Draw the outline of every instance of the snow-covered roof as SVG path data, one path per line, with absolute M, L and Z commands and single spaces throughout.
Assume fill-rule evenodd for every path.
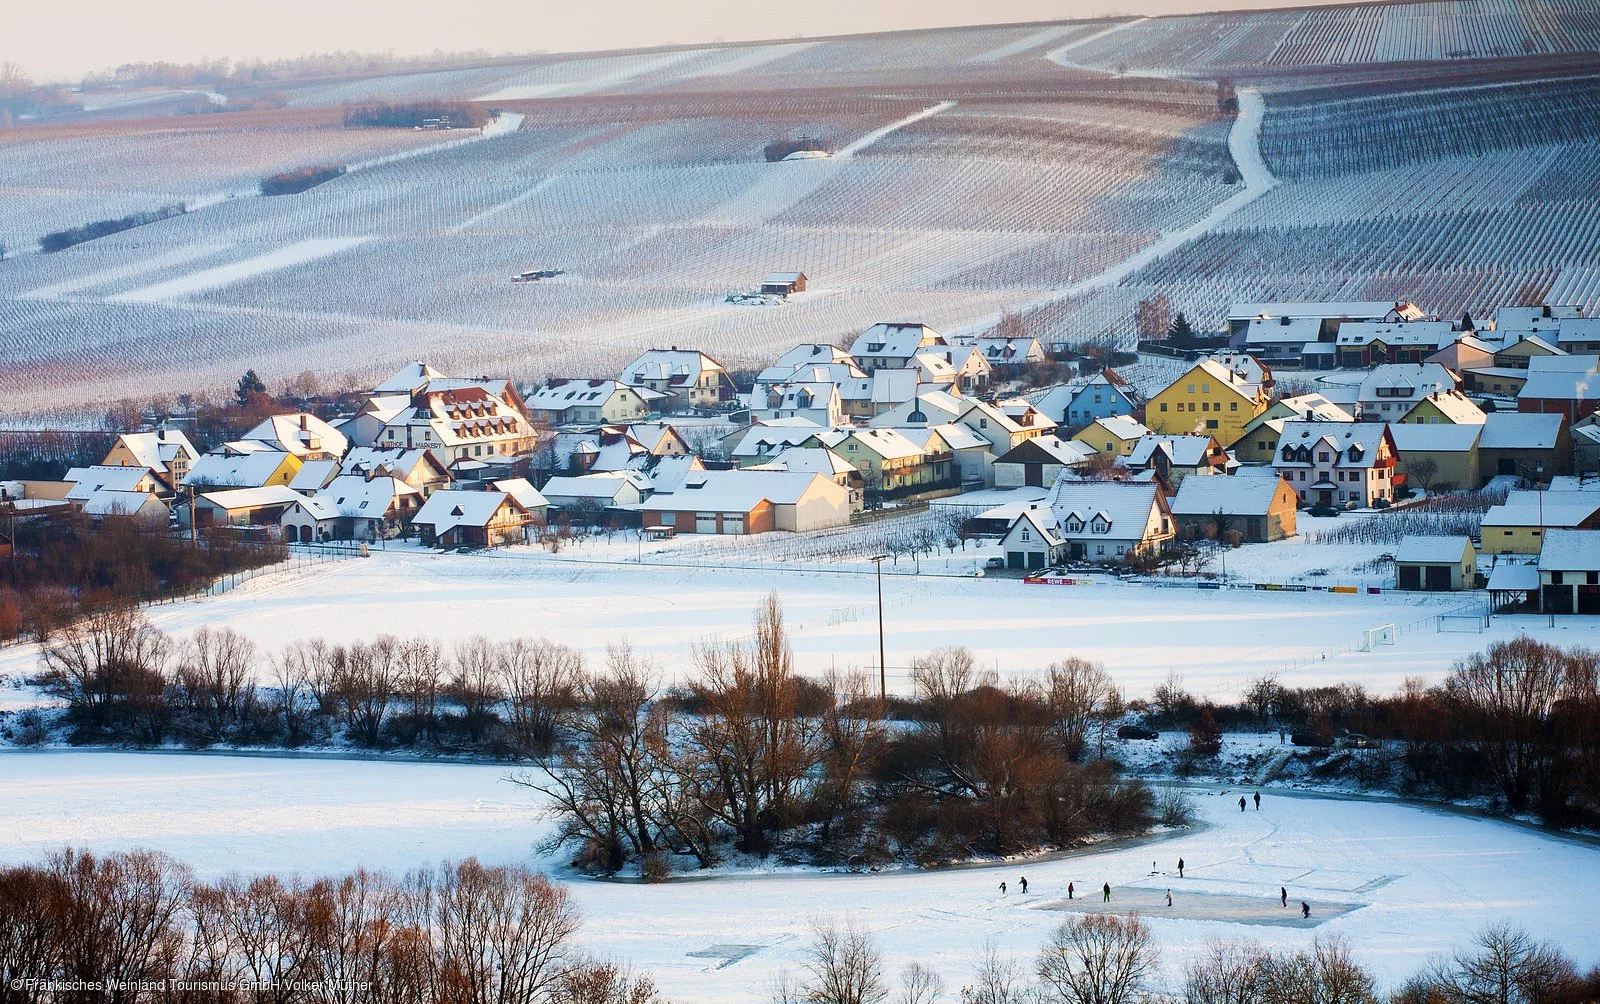
M 1119 440 L 1135 440 L 1150 434 L 1150 429 L 1131 417 L 1125 416 L 1113 416 L 1097 419 L 1092 425 L 1100 426 Z
M 302 500 L 303 496 L 284 485 L 265 486 L 241 488 L 200 493 L 198 497 L 204 499 L 221 508 L 231 510 L 256 508 L 281 504 L 288 505 Z
M 615 394 L 624 390 L 632 390 L 619 381 L 605 379 L 559 381 L 551 385 L 543 386 L 525 399 L 528 407 L 533 410 L 563 412 L 574 407 L 593 407 L 602 406 Z
M 797 271 L 781 271 L 768 273 L 762 284 L 792 284 L 804 278 L 804 273 Z
M 913 399 L 908 399 L 889 411 L 879 415 L 869 421 L 869 425 L 884 427 L 896 427 L 919 424 L 945 424 L 954 422 L 966 412 L 972 402 L 942 389 L 919 388 Z
M 1520 399 L 1550 399 L 1575 401 L 1600 398 L 1600 358 L 1592 355 L 1567 355 L 1563 356 L 1529 356 L 1528 378 L 1516 396 Z
M 140 485 L 154 482 L 150 469 L 143 467 L 97 466 L 70 468 L 63 480 L 74 484 L 65 497 L 77 501 L 85 500 L 103 492 L 136 492 L 142 495 Z
M 1049 546 L 1054 547 L 1064 544 L 1064 538 L 1053 522 L 1052 514 L 1049 509 L 1024 508 L 1017 514 L 1012 526 L 1007 533 L 1007 537 L 1018 528 L 1019 524 L 1024 525 L 1039 534 L 1041 540 Z
M 1161 488 L 1152 482 L 1061 479 L 1057 480 L 1048 497 L 1048 504 L 1063 537 L 1070 538 L 1101 536 L 1142 537 Z M 1095 516 L 1103 516 L 1111 524 L 1108 533 L 1093 534 L 1091 524 Z M 1074 533 L 1067 525 L 1069 517 L 1075 515 L 1084 522 L 1082 533 Z
M 420 362 L 411 362 L 397 371 L 373 388 L 372 393 L 376 395 L 389 394 L 409 394 L 427 385 L 431 380 L 441 377 L 441 373 Z
M 1194 515 L 1207 515 L 1221 512 L 1226 515 L 1263 515 L 1268 512 L 1277 494 L 1281 481 L 1280 477 L 1259 477 L 1214 476 L 1210 477 L 1191 477 L 1184 479 L 1169 505 L 1173 514 Z
M 341 473 L 358 473 L 385 467 L 403 478 L 409 478 L 417 467 L 429 460 L 429 451 L 425 448 L 403 449 L 396 448 L 388 449 L 373 447 L 357 447 L 350 450 L 344 457 L 340 465 Z M 443 469 L 434 457 L 434 464 Z
M 782 451 L 765 464 L 746 469 L 753 470 L 767 469 L 803 473 L 821 474 L 830 477 L 857 471 L 856 467 L 829 449 L 818 447 L 805 448 L 795 447 Z
M 1443 535 L 1439 536 L 1407 535 L 1402 538 L 1395 553 L 1395 561 L 1405 563 L 1448 564 L 1461 563 L 1471 542 L 1466 535 Z
M 921 322 L 880 322 L 872 325 L 855 338 L 850 347 L 850 354 L 858 360 L 864 357 L 910 357 L 925 344 L 946 344 L 945 339 L 939 332 Z
M 1540 587 L 1537 563 L 1520 563 L 1508 561 L 1502 561 L 1492 569 L 1486 588 L 1491 591 L 1523 591 L 1530 592 Z
M 1190 468 L 1208 464 L 1210 459 L 1209 452 L 1214 442 L 1211 436 L 1147 434 L 1136 441 L 1127 458 L 1127 466 L 1147 466 L 1157 449 L 1164 449 L 1172 464 L 1179 467 Z
M 1381 319 L 1396 306 L 1392 301 L 1335 301 L 1331 302 L 1258 302 L 1236 303 L 1229 306 L 1227 316 L 1230 321 L 1245 320 L 1258 317 L 1264 314 L 1270 317 L 1280 316 L 1335 319 L 1345 317 L 1356 319 Z
M 1579 305 L 1558 305 L 1512 306 L 1500 306 L 1495 313 L 1495 330 L 1529 330 L 1542 321 L 1559 321 L 1568 318 L 1583 317 L 1583 308 Z
M 1546 531 L 1539 555 L 1538 565 L 1539 571 L 1600 571 L 1600 531 L 1564 529 L 1557 528 Z
M 785 447 L 796 446 L 827 431 L 823 426 L 802 418 L 794 418 L 766 422 L 751 426 L 730 451 L 731 456 L 738 458 L 773 455 L 775 446 Z
M 1388 426 L 1383 423 L 1362 422 L 1348 423 L 1286 421 L 1278 442 L 1276 463 L 1281 466 L 1290 463 L 1284 459 L 1282 450 L 1290 446 L 1314 448 L 1325 440 L 1332 450 L 1340 453 L 1338 466 L 1345 468 L 1370 468 L 1376 462 Z
M 1424 403 L 1431 403 L 1446 418 L 1456 424 L 1482 424 L 1485 418 L 1485 412 L 1459 391 L 1452 390 L 1447 392 L 1439 392 L 1429 395 L 1417 403 L 1416 407 L 1420 408 Z
M 852 438 L 884 459 L 888 460 L 921 458 L 924 452 L 922 448 L 894 429 L 882 428 L 854 428 L 830 431 L 819 438 L 830 449 L 834 449 Z
M 1390 402 L 1417 401 L 1435 392 L 1454 390 L 1456 385 L 1453 377 L 1445 367 L 1436 363 L 1390 363 L 1374 367 L 1361 382 L 1359 400 L 1365 402 L 1373 401 Z
M 335 477 L 317 496 L 330 502 L 340 516 L 376 519 L 384 515 L 398 497 L 421 495 L 417 490 L 399 479 L 389 476 L 367 478 L 361 475 L 348 474 Z
M 413 518 L 413 523 L 432 526 L 436 535 L 442 535 L 459 526 L 485 527 L 490 523 L 503 505 L 517 503 L 507 493 L 500 491 L 475 491 L 448 489 L 434 492 Z
M 673 386 L 693 386 L 708 372 L 725 372 L 725 368 L 716 360 L 699 350 L 670 348 L 666 350 L 649 348 L 622 369 L 622 382 L 632 385 L 648 382 L 664 382 Z
M 1544 527 L 1575 527 L 1600 511 L 1600 491 L 1556 491 L 1514 490 L 1509 493 L 1505 502 L 1490 508 L 1482 519 L 1483 526 Z
M 1088 445 L 1071 440 L 1063 439 L 1053 434 L 1049 434 L 1030 438 L 996 459 L 996 463 L 1007 463 L 1024 462 L 1028 454 L 1035 450 L 1039 450 L 1056 462 L 1066 467 L 1077 467 L 1098 452 Z
M 1322 320 L 1317 317 L 1303 317 L 1276 316 L 1251 318 L 1246 329 L 1245 343 L 1250 346 L 1285 344 L 1304 344 L 1318 341 Z
M 630 485 L 646 494 L 650 488 L 648 480 L 641 473 L 630 471 L 613 471 L 593 473 L 576 476 L 560 476 L 551 478 L 544 487 L 543 493 L 547 499 L 585 498 L 612 501 L 622 492 L 625 486 Z
M 1447 452 L 1469 452 L 1477 446 L 1483 429 L 1482 425 L 1438 423 L 1434 424 L 1393 424 L 1388 427 L 1402 460 L 1412 453 Z
M 130 515 L 137 514 L 156 497 L 153 493 L 136 491 L 103 490 L 81 500 L 69 495 L 68 498 L 81 502 L 81 510 L 88 515 Z
M 1482 435 L 1479 441 L 1479 449 L 1555 449 L 1564 417 L 1557 413 L 1544 414 L 1508 412 L 1495 412 L 1486 415 Z
M 525 509 L 531 512 L 546 508 L 549 503 L 541 493 L 525 478 L 518 477 L 493 481 L 490 486 L 495 490 L 504 492 L 512 497 Z
M 312 460 L 305 462 L 289 483 L 290 489 L 304 493 L 314 493 L 324 487 L 340 473 L 341 465 L 339 460 Z
M 1336 345 L 1358 347 L 1379 340 L 1388 346 L 1416 345 L 1437 348 L 1453 343 L 1457 334 L 1451 321 L 1424 321 L 1395 322 L 1377 321 L 1352 321 L 1341 324 L 1336 339 Z
M 234 455 L 210 453 L 197 457 L 183 481 L 183 485 L 204 485 L 254 487 L 265 485 L 289 456 L 285 453 L 264 448 L 258 451 Z
M 176 430 L 120 434 L 118 438 L 139 463 L 154 470 L 165 471 L 168 464 L 181 449 L 191 457 L 199 456 L 199 452 L 183 432 Z
M 696 472 L 687 477 L 680 488 L 665 499 L 660 505 L 706 512 L 748 512 L 764 500 L 778 505 L 795 504 L 820 480 L 832 485 L 831 479 L 815 473 L 747 469 L 741 470 Z
M 270 416 L 244 434 L 243 440 L 265 443 L 271 448 L 298 455 L 314 452 L 325 452 L 337 457 L 343 455 L 349 445 L 347 438 L 322 419 L 308 413 Z

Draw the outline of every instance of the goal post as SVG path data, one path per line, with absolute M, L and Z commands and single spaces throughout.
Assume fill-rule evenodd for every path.
M 1365 630 L 1360 651 L 1367 652 L 1375 651 L 1379 646 L 1391 646 L 1396 644 L 1397 630 L 1395 624 L 1388 624 Z
M 1454 611 L 1436 615 L 1436 631 L 1440 633 L 1481 633 L 1488 625 L 1488 615 L 1475 611 Z

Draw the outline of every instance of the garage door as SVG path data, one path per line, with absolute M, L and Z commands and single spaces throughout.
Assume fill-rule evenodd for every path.
M 1411 590 L 1421 590 L 1421 570 L 1418 566 L 1410 565 L 1398 567 L 1398 585 L 1400 589 Z
M 704 534 L 713 534 L 717 533 L 717 523 L 716 514 L 698 513 L 696 517 L 696 532 Z
M 724 517 L 722 525 L 722 532 L 725 534 L 742 534 L 745 532 L 743 515 L 738 517 Z
M 1007 564 L 1009 568 L 1017 569 L 1021 569 L 1025 567 L 1025 556 L 1024 552 L 1016 551 L 1007 551 Z
M 1600 585 L 1585 585 L 1578 585 L 1578 614 L 1591 614 L 1600 613 Z
M 1033 552 L 1028 554 L 1028 567 L 1031 569 L 1043 569 L 1045 566 L 1045 561 L 1046 555 L 1042 552 Z
M 1449 591 L 1451 587 L 1451 566 L 1434 565 L 1425 567 L 1425 589 L 1432 591 Z

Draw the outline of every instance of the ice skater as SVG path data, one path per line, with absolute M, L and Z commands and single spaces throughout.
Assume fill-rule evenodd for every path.
M 1241 795 L 1238 802 L 1241 813 L 1246 812 L 1246 798 Z
M 1170 889 L 1166 889 L 1166 906 L 1170 908 L 1173 904 L 1172 895 Z
M 1180 857 L 1177 863 L 1177 869 L 1181 880 L 1184 876 L 1184 872 L 1185 864 L 1184 860 Z
M 1074 897 L 1075 888 L 1073 883 L 1069 882 L 1067 891 L 1069 900 L 1072 900 Z
M 1261 799 L 1259 792 L 1255 792 L 1253 797 L 1254 799 L 1255 809 L 1258 813 L 1260 811 Z
M 1022 876 L 1019 881 L 1020 888 L 1022 894 L 1026 895 L 1028 890 L 1028 881 L 1025 876 Z
M 1103 902 L 1108 903 L 1111 901 L 1111 888 L 1107 882 L 1103 886 Z
M 1280 897 L 1281 907 L 1286 908 L 1287 906 L 1287 895 L 1286 888 L 1280 886 Z
M 1001 892 L 1003 897 L 1007 895 L 1007 884 L 1004 880 L 999 884 L 999 888 Z
M 1309 904 L 1305 901 L 1301 901 L 1302 917 L 1308 919 L 1310 915 L 1310 909 Z

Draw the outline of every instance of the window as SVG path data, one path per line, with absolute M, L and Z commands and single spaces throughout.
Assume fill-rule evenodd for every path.
M 1109 531 L 1109 522 L 1100 517 L 1096 517 L 1093 521 L 1091 525 L 1093 532 L 1098 533 L 1105 533 Z
M 1215 430 L 1219 428 L 1219 421 L 1215 419 L 1206 420 L 1205 426 L 1209 430 Z
M 1096 554 L 1102 556 L 1106 553 L 1104 544 L 1096 545 Z
M 1551 584 L 1555 585 L 1559 585 L 1563 584 L 1563 573 L 1559 571 L 1553 571 L 1551 574 Z
M 1081 519 L 1075 518 L 1070 518 L 1067 523 L 1067 528 L 1069 532 L 1076 533 L 1082 532 L 1084 524 Z
M 1168 406 L 1166 402 L 1161 402 L 1158 409 L 1162 412 L 1168 412 Z
M 1191 383 L 1187 385 L 1187 393 L 1192 394 L 1195 392 L 1195 384 Z
M 1201 412 L 1210 412 L 1210 402 L 1201 402 Z
M 1126 546 L 1119 543 L 1116 547 L 1116 554 L 1120 556 L 1124 555 L 1126 551 Z
M 1238 402 L 1233 400 L 1230 404 L 1230 411 L 1237 412 L 1238 410 Z
M 1021 540 L 1025 542 L 1031 540 L 1031 533 L 1029 529 L 1023 528 L 1021 535 Z
M 1208 394 L 1210 393 L 1210 387 L 1209 383 L 1205 383 L 1201 385 L 1201 392 Z
M 1325 451 L 1318 452 L 1318 459 L 1320 463 L 1325 463 L 1329 462 L 1329 454 Z

